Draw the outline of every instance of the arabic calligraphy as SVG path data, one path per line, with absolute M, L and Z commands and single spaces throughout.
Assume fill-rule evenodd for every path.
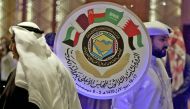
M 129 87 L 132 82 L 134 82 L 137 77 L 137 75 L 135 73 L 136 69 L 137 69 L 140 62 L 140 54 L 134 52 L 133 55 L 133 61 L 132 59 L 131 63 L 128 68 L 123 75 L 119 77 L 114 79 L 104 80 L 93 78 L 88 76 L 83 72 L 81 72 L 78 70 L 79 68 L 74 60 L 75 60 L 73 54 L 73 50 L 69 48 L 68 48 L 66 53 L 65 54 L 65 58 L 67 61 L 67 63 L 74 79 L 76 81 L 78 81 L 76 85 L 83 89 L 84 89 L 88 92 L 93 92 L 101 94 L 117 93 L 118 92 L 124 88 L 127 89 L 125 88 Z M 122 87 L 121 88 L 121 84 L 127 83 L 125 82 L 129 83 Z M 94 88 L 100 89 L 98 90 L 100 91 L 95 91 Z M 85 86 L 85 85 L 91 87 L 89 88 L 83 87 Z M 105 90 L 100 90 L 102 89 L 107 89 Z M 80 85 L 83 84 L 84 84 L 84 86 Z M 118 87 L 117 89 L 115 88 Z M 79 84 L 80 83 L 82 84 Z

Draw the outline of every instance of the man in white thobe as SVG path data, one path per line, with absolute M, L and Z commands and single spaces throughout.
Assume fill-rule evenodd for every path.
M 152 21 L 154 22 L 148 22 L 144 23 L 146 28 L 147 28 L 149 34 L 152 42 L 152 54 L 151 63 L 148 69 L 148 70 L 137 84 L 131 89 L 124 94 L 120 96 L 116 97 L 112 100 L 112 109 L 173 109 L 173 106 L 171 92 L 171 81 L 167 74 L 167 73 L 160 59 L 166 55 L 166 50 L 168 46 L 168 39 L 171 32 L 170 28 L 166 25 L 162 23 L 157 21 Z
M 12 40 L 10 46 L 10 48 L 13 53 L 13 57 L 18 60 L 15 76 L 12 76 L 11 83 L 7 86 L 4 98 L 3 105 L 2 109 L 10 109 L 14 108 L 19 109 L 81 109 L 81 107 L 76 88 L 75 89 L 75 84 L 70 74 L 60 61 L 51 50 L 46 43 L 42 33 L 44 33 L 40 29 L 35 23 L 29 22 L 23 22 L 9 28 L 12 35 Z M 20 93 L 23 96 L 19 96 Z

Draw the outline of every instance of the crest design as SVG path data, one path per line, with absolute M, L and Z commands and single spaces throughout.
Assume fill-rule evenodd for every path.
M 83 39 L 82 46 L 83 51 L 86 58 L 88 60 L 93 64 L 98 65 L 96 66 L 104 67 L 109 66 L 117 62 L 120 58 L 123 52 L 124 47 L 123 42 L 123 40 L 119 33 L 114 29 L 110 27 L 106 26 L 97 26 L 89 30 L 86 34 Z
M 104 2 L 96 2 L 85 5 L 78 10 L 76 10 L 70 14 L 61 27 L 60 31 L 58 32 L 56 41 L 55 50 L 56 53 L 61 60 L 67 67 L 71 73 L 76 83 L 77 88 L 80 93 L 93 98 L 103 99 L 107 99 L 122 93 L 126 91 L 132 87 L 141 78 L 147 67 L 149 62 L 149 57 L 151 56 L 149 39 L 145 29 L 142 23 L 138 19 L 131 11 L 120 6 L 116 4 Z

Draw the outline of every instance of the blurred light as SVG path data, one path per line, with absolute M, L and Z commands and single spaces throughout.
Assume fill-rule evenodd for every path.
M 182 1 L 181 0 L 177 0 L 175 1 L 179 4 L 181 4 Z
M 150 11 L 150 21 L 155 21 L 156 19 L 156 15 L 155 11 Z
M 149 10 L 150 16 L 149 17 L 150 21 L 155 21 L 156 19 L 156 0 L 150 0 L 150 12 Z
M 64 17 L 65 17 L 65 13 L 64 12 L 66 7 L 68 7 L 68 1 L 64 1 L 64 2 L 63 4 L 62 0 L 57 0 L 56 3 L 57 4 L 56 7 L 56 14 L 55 18 L 56 22 L 61 23 Z
M 181 11 L 180 7 L 178 7 L 176 13 L 177 16 L 181 16 Z
M 3 16 L 3 10 L 2 12 L 3 8 L 3 3 L 4 2 L 0 1 L 0 20 Z
M 3 4 L 1 0 L 0 4 L 0 8 L 2 8 Z
M 32 5 L 32 0 L 28 0 L 27 5 L 27 13 L 28 11 L 27 16 L 27 20 L 31 21 L 32 19 L 32 15 L 33 17 L 32 12 L 32 7 L 33 3 Z
M 85 0 L 79 0 L 83 3 L 85 3 L 87 1 Z
M 3 8 L 2 10 L 3 6 L 3 1 L 0 1 L 0 21 L 2 19 L 3 15 Z M 2 27 L 1 26 L 3 25 L 0 25 L 0 37 L 2 37 L 3 32 L 2 31 Z
M 127 6 L 125 5 L 122 6 L 125 8 L 127 8 Z
M 132 4 L 129 6 L 132 8 L 135 6 Z
M 157 0 L 151 0 L 152 3 L 155 4 Z
M 149 7 L 152 9 L 156 9 L 156 5 L 154 4 Z
M 168 5 L 167 4 L 164 0 L 161 4 L 164 6 Z
M 60 9 L 61 8 L 58 4 L 56 7 L 56 9 Z
M 61 0 L 57 0 L 56 3 L 56 5 L 60 5 L 61 2 L 59 1 Z

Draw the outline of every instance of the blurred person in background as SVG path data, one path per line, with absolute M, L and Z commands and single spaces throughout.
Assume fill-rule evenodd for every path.
M 54 44 L 56 33 L 52 32 L 45 34 L 45 38 L 47 43 L 52 51 L 55 51 L 53 50 Z
M 9 48 L 10 41 L 10 37 L 6 36 L 2 36 L 4 37 L 1 37 L 0 42 L 0 61 L 1 59 L 0 63 L 1 61 L 0 68 L 1 69 L 0 72 L 0 96 L 7 82 L 8 77 L 13 70 L 15 70 L 16 66 L 16 60 L 13 59 L 13 56 Z
M 173 90 L 173 95 L 174 109 L 190 109 L 190 55 L 188 54 L 186 54 L 185 67 L 183 73 L 183 77 L 184 81 L 182 85 L 180 86 L 178 90 Z
M 164 60 L 166 64 L 166 69 L 168 74 L 172 79 L 172 85 L 173 99 L 174 109 L 189 109 L 187 108 L 189 93 L 188 89 L 190 86 L 190 55 L 187 54 L 186 51 L 185 45 L 182 33 L 178 27 L 173 27 L 173 32 L 172 36 L 169 41 L 169 46 L 166 59 Z
M 183 37 L 183 35 L 178 27 L 174 27 L 173 29 L 174 33 L 170 39 L 169 42 L 170 45 L 168 50 L 168 54 L 166 58 L 166 69 L 168 73 L 168 74 L 172 79 L 172 90 L 174 109 L 190 109 L 190 56 L 187 52 L 185 47 L 185 43 Z

